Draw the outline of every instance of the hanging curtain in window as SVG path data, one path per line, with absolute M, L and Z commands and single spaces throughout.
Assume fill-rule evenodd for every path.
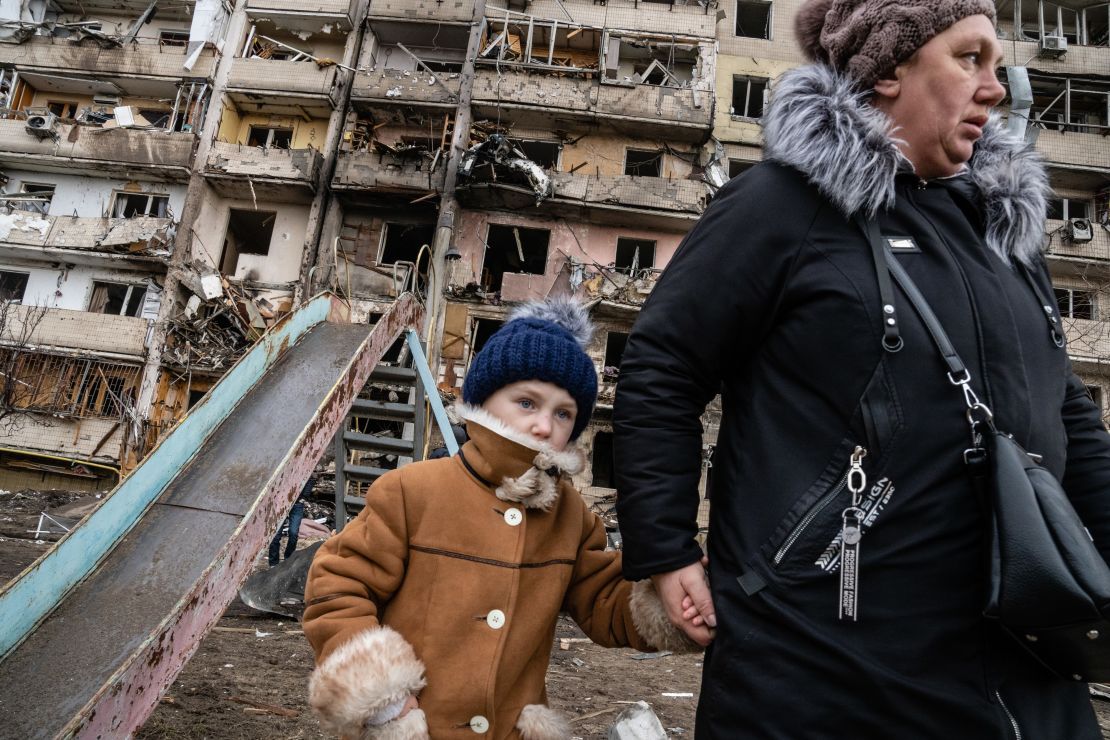
M 105 313 L 106 308 L 109 300 L 109 286 L 102 284 L 95 284 L 88 311 L 94 313 Z

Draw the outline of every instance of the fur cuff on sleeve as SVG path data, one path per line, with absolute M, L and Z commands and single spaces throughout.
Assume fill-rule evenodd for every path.
M 558 712 L 544 705 L 535 704 L 525 706 L 520 713 L 516 727 L 520 731 L 522 740 L 564 740 L 572 736 L 570 725 L 565 716 Z
M 396 701 L 417 693 L 425 686 L 424 667 L 407 641 L 390 627 L 383 626 L 361 632 L 331 653 L 315 670 L 309 684 L 310 704 L 328 730 L 335 734 L 356 738 L 363 736 L 365 720 Z M 400 735 L 383 735 L 379 737 L 409 737 Z M 375 729 L 380 731 L 392 722 Z
M 650 578 L 634 583 L 630 599 L 630 610 L 634 626 L 641 637 L 657 649 L 680 653 L 701 652 L 703 649 L 670 622 L 665 608 Z
M 419 709 L 414 709 L 404 716 L 379 726 L 365 728 L 358 740 L 429 740 L 430 736 L 428 731 L 425 713 Z

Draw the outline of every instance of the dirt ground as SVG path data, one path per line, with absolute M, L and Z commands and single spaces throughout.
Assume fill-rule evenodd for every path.
M 310 649 L 296 621 L 254 611 L 236 599 L 209 634 L 135 738 L 139 740 L 245 740 L 253 738 L 326 738 L 306 704 L 306 687 L 313 663 Z M 631 650 L 606 650 L 583 640 L 574 624 L 564 618 L 559 623 L 547 679 L 550 704 L 571 716 L 574 738 L 606 738 L 612 721 L 628 704 L 641 700 L 650 704 L 671 737 L 692 737 L 702 662 L 700 655 L 649 657 Z M 0 584 L 12 578 L 48 548 L 58 535 L 33 536 L 40 512 L 79 508 L 90 500 L 76 501 L 82 494 L 0 491 Z M 1110 739 L 1110 699 L 1093 698 L 1105 738 Z

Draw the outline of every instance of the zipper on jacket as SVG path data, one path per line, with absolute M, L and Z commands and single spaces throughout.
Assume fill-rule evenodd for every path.
M 1016 740 L 1023 740 L 1023 736 L 1019 725 L 1016 719 L 1002 698 L 999 691 L 995 689 L 995 695 L 1001 706 L 1013 729 Z
M 817 502 L 795 526 L 774 556 L 773 563 L 776 567 L 780 565 L 793 546 L 809 526 L 821 513 L 830 504 L 837 498 L 847 485 L 851 469 L 851 461 L 849 461 L 842 476 L 836 484 L 823 496 Z M 857 446 L 856 450 L 863 449 Z

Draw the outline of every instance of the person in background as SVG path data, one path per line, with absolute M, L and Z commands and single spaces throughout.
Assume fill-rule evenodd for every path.
M 268 562 L 270 567 L 278 565 L 281 546 L 282 535 L 287 529 L 288 539 L 283 558 L 288 559 L 296 550 L 300 526 L 304 515 L 304 502 L 311 493 L 316 483 L 316 476 L 310 476 L 302 488 L 288 515 L 279 527 L 270 543 L 268 551 Z

